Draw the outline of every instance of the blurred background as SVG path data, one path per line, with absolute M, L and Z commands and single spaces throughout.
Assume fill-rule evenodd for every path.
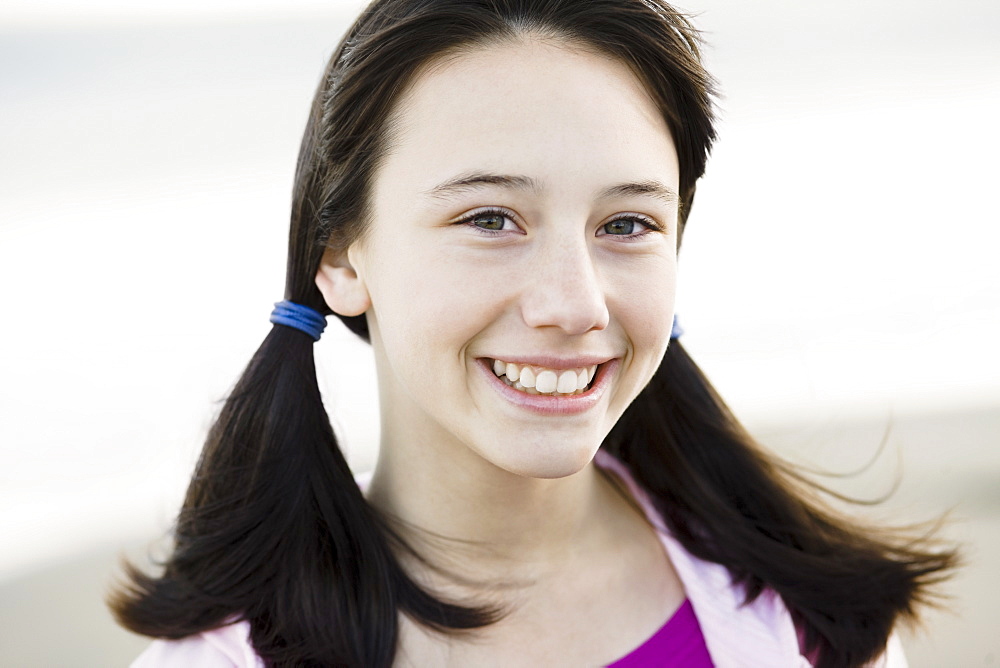
M 0 342 L 0 666 L 106 666 L 127 664 L 148 642 L 116 628 L 101 601 L 123 553 L 142 561 L 160 552 L 213 413 L 267 331 L 271 304 L 282 297 L 289 198 L 298 143 L 321 68 L 362 3 L 336 0 L 89 0 L 0 0 L 0 297 L 5 309 Z M 949 610 L 927 614 L 922 630 L 903 636 L 912 667 L 1000 665 L 1000 580 L 992 572 L 1000 557 L 1000 218 L 996 199 L 1000 140 L 1000 4 L 992 0 L 867 0 L 690 0 L 677 5 L 694 13 L 708 43 L 706 59 L 722 85 L 720 139 L 699 192 L 681 255 L 679 307 L 687 346 L 751 430 L 783 457 L 828 475 L 823 482 L 866 500 L 896 493 L 866 515 L 898 523 L 953 513 L 943 535 L 964 544 L 968 565 L 947 588 Z M 369 350 L 333 325 L 317 348 L 324 397 L 356 471 L 371 468 L 378 440 L 373 369 Z

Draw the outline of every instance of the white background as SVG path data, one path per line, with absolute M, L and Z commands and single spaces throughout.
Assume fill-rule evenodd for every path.
M 0 2 L 0 423 L 0 586 L 10 590 L 79 561 L 154 537 L 168 528 L 214 410 L 265 334 L 271 304 L 282 297 L 289 197 L 298 141 L 321 69 L 359 2 Z M 923 514 L 955 505 L 974 570 L 986 554 L 996 554 L 1000 480 L 1000 268 L 1000 221 L 996 201 L 1000 136 L 1000 3 L 982 0 L 890 2 L 702 1 L 685 3 L 709 43 L 705 57 L 722 87 L 720 139 L 699 192 L 682 251 L 679 305 L 687 346 L 740 416 L 787 457 L 825 470 L 850 471 L 874 456 L 887 427 L 893 435 L 879 475 L 844 487 L 872 498 L 885 491 L 883 481 L 902 471 L 902 497 Z M 344 332 L 329 332 L 317 348 L 328 406 L 356 469 L 370 467 L 378 435 L 371 355 Z M 976 630 L 994 627 L 1000 609 L 958 605 L 964 617 L 942 617 L 936 639 L 909 651 L 915 667 L 962 653 L 972 666 L 999 660 L 1000 648 Z M 7 657 L 25 642 L 4 633 L 0 650 Z M 112 562 L 104 557 L 89 577 L 107 578 Z M 995 599 L 1000 589 L 991 578 L 982 582 Z M 4 619 L 27 614 L 7 607 Z

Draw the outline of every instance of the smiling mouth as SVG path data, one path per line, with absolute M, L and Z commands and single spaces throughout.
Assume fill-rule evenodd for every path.
M 496 359 L 492 359 L 491 366 L 494 374 L 509 386 L 527 394 L 553 396 L 569 396 L 582 394 L 589 389 L 599 365 L 559 370 L 530 365 L 520 365 Z

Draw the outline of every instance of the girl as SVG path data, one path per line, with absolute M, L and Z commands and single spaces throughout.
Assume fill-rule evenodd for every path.
M 902 661 L 891 633 L 898 618 L 911 617 L 955 557 L 878 537 L 824 511 L 803 481 L 756 448 L 682 348 L 673 319 L 677 251 L 712 141 L 712 80 L 700 65 L 697 35 L 685 18 L 660 0 L 377 0 L 363 13 L 334 53 L 317 93 L 300 152 L 292 212 L 285 300 L 272 313 L 273 326 L 212 428 L 177 524 L 175 549 L 157 578 L 130 571 L 131 582 L 110 603 L 126 628 L 159 638 L 134 665 L 260 666 L 519 665 L 851 666 Z M 312 349 L 331 313 L 373 345 L 378 373 L 382 443 L 371 481 L 354 481 L 319 399 Z

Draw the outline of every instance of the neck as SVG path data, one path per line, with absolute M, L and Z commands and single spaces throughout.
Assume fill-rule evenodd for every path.
M 539 479 L 516 475 L 499 468 L 472 453 L 442 453 L 427 444 L 417 448 L 384 443 L 368 494 L 369 501 L 386 515 L 399 521 L 400 534 L 425 558 L 450 570 L 454 562 L 465 576 L 523 580 L 554 571 L 566 563 L 568 555 L 577 554 L 595 539 L 595 530 L 603 524 L 594 520 L 607 510 L 611 488 L 592 462 L 575 474 L 556 479 Z

